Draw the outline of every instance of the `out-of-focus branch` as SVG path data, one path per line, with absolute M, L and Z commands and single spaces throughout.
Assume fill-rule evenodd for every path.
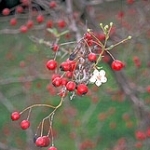
M 0 142 L 0 149 L 3 150 L 19 150 L 21 149 L 13 148 L 11 146 L 11 148 L 5 144 L 4 144 Z

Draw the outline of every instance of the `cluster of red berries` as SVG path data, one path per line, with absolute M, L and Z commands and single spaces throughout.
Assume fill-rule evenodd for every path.
M 42 10 L 38 10 L 39 8 L 38 3 L 37 1 L 37 6 L 31 2 L 27 0 L 22 0 L 20 5 L 17 6 L 10 9 L 8 8 L 4 8 L 2 11 L 2 15 L 6 16 L 10 15 L 11 12 L 15 13 L 14 17 L 12 17 L 9 21 L 10 25 L 12 26 L 16 26 L 18 23 L 18 16 L 25 13 L 30 13 L 29 16 L 31 17 L 27 18 L 27 19 L 26 23 L 20 26 L 18 30 L 22 33 L 25 33 L 30 29 L 34 27 L 34 25 L 44 24 L 46 28 L 52 28 L 54 25 L 55 22 L 56 26 L 56 27 L 61 28 L 59 29 L 65 28 L 67 24 L 65 20 L 66 19 L 60 19 L 54 22 L 55 19 L 52 18 L 56 18 L 55 15 L 59 16 L 58 15 L 58 13 L 56 14 L 56 10 L 55 8 L 59 7 L 58 6 L 57 2 L 54 0 L 49 1 L 51 2 L 43 1 L 43 3 L 46 3 L 42 5 L 48 7 L 49 5 L 49 7 L 53 13 L 49 16 L 53 17 L 50 19 L 45 18 L 45 17 L 42 12 Z M 37 7 L 37 10 L 35 10 L 35 7 Z M 63 17 L 59 17 L 57 18 L 61 18 Z M 48 8 L 43 8 L 46 9 Z M 58 9 L 57 11 L 58 12 Z
M 34 142 L 37 147 L 48 147 L 50 145 L 51 141 L 50 137 L 48 135 L 46 136 L 42 136 L 36 137 L 35 135 Z M 24 130 L 28 129 L 30 126 L 30 122 L 27 118 L 26 120 L 22 120 L 20 123 L 20 127 Z M 17 111 L 16 111 L 12 113 L 11 116 L 12 121 L 16 121 L 20 119 L 21 115 L 22 114 Z M 57 150 L 57 148 L 53 146 L 50 146 L 48 150 Z
M 150 128 L 146 128 L 148 129 L 145 131 L 140 130 L 136 131 L 135 136 L 137 140 L 145 140 L 146 138 L 150 138 Z

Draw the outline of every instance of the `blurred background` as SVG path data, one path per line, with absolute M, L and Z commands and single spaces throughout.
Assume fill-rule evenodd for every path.
M 83 97 L 76 97 L 72 100 L 66 97 L 62 106 L 55 114 L 53 122 L 54 141 L 58 150 L 148 150 L 150 146 L 150 53 L 150 0 L 71 0 L 64 1 L 56 0 L 56 4 L 55 8 L 51 6 L 47 7 L 47 3 L 52 1 L 42 0 L 26 0 L 22 1 L 16 0 L 0 0 L 0 9 L 1 13 L 0 18 L 0 134 L 0 150 L 33 150 L 39 149 L 46 150 L 49 148 L 39 148 L 34 145 L 33 140 L 38 125 L 41 120 L 51 112 L 49 108 L 39 107 L 33 109 L 30 117 L 31 127 L 25 131 L 21 130 L 19 124 L 20 120 L 13 123 L 10 118 L 11 112 L 16 111 L 21 111 L 28 106 L 37 103 L 46 103 L 56 105 L 60 102 L 60 98 L 56 93 L 56 89 L 50 84 L 50 72 L 46 69 L 45 64 L 47 60 L 54 57 L 51 47 L 41 43 L 40 39 L 53 43 L 55 38 L 51 33 L 47 31 L 47 28 L 56 29 L 60 34 L 64 31 L 70 31 L 62 36 L 59 42 L 63 43 L 77 40 L 84 35 L 87 28 L 91 29 L 101 37 L 101 31 L 99 23 L 108 24 L 113 21 L 113 25 L 112 35 L 109 40 L 108 45 L 119 42 L 130 35 L 132 39 L 114 48 L 111 52 L 117 59 L 122 60 L 125 64 L 123 71 L 115 72 L 111 70 L 109 58 L 104 59 L 101 64 L 106 72 L 108 81 L 98 88 L 94 85 L 90 85 L 90 90 L 89 94 Z M 34 24 L 33 27 L 22 33 L 20 27 L 26 24 L 29 19 L 32 19 Z M 35 18 L 40 12 L 44 17 L 43 23 L 37 23 Z M 4 8 L 9 8 L 11 12 L 7 15 L 3 14 Z M 68 51 L 73 48 L 74 44 L 69 44 L 64 51 Z M 16 17 L 17 21 L 15 25 L 9 20 Z M 24 10 L 21 12 L 16 11 L 19 5 Z M 46 132 L 49 127 L 45 122 L 44 130 Z M 26 113 L 21 116 L 21 119 L 25 118 L 27 115 Z M 58 61 L 61 61 L 62 57 L 58 55 Z

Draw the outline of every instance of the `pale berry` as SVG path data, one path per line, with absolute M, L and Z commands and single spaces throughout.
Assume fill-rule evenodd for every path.
M 122 61 L 118 60 L 114 60 L 111 65 L 112 69 L 116 71 L 120 71 L 124 66 L 124 63 Z
M 91 52 L 91 53 L 88 54 L 88 60 L 92 62 L 96 62 L 97 58 L 96 54 Z
M 15 26 L 17 23 L 17 19 L 15 18 L 11 18 L 10 23 L 10 25 Z
M 22 122 L 21 120 L 20 127 L 24 130 L 28 129 L 30 126 L 30 121 L 28 120 L 23 120 Z
M 82 83 L 78 85 L 77 88 L 77 94 L 80 95 L 84 95 L 88 92 L 88 88 L 87 85 L 86 85 Z
M 11 116 L 12 121 L 15 121 L 19 119 L 20 117 L 20 113 L 17 111 L 16 111 L 12 113 Z
M 46 63 L 46 67 L 50 70 L 55 70 L 57 67 L 57 62 L 54 60 L 50 60 Z
M 44 16 L 40 14 L 40 15 L 37 16 L 36 20 L 38 23 L 42 23 L 44 20 Z
M 66 89 L 69 91 L 74 91 L 76 87 L 76 83 L 73 81 L 69 81 L 66 85 Z
M 2 13 L 5 17 L 6 16 L 10 14 L 10 9 L 9 8 L 4 8 L 6 9 L 3 9 Z
M 47 150 L 57 150 L 57 148 L 53 146 L 52 146 Z

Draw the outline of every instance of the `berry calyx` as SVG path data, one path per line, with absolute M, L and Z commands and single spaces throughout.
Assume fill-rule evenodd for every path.
M 120 71 L 124 66 L 124 63 L 122 61 L 118 60 L 114 60 L 111 65 L 112 69 L 116 71 Z
M 88 54 L 88 60 L 92 62 L 96 62 L 97 58 L 96 54 L 91 52 L 91 53 Z
M 69 81 L 66 85 L 67 90 L 70 91 L 74 91 L 76 87 L 76 83 L 73 81 Z
M 20 127 L 24 130 L 28 129 L 30 126 L 30 121 L 28 120 L 24 120 L 20 123 Z
M 14 121 L 18 120 L 20 117 L 20 113 L 16 111 L 12 113 L 11 116 L 11 120 Z
M 50 60 L 46 63 L 46 67 L 50 70 L 55 70 L 57 67 L 57 62 L 54 60 Z
M 53 146 L 52 146 L 47 150 L 57 150 L 57 148 Z
M 82 83 L 78 85 L 77 88 L 77 94 L 80 95 L 84 95 L 88 92 L 88 88 L 87 85 L 86 85 Z

